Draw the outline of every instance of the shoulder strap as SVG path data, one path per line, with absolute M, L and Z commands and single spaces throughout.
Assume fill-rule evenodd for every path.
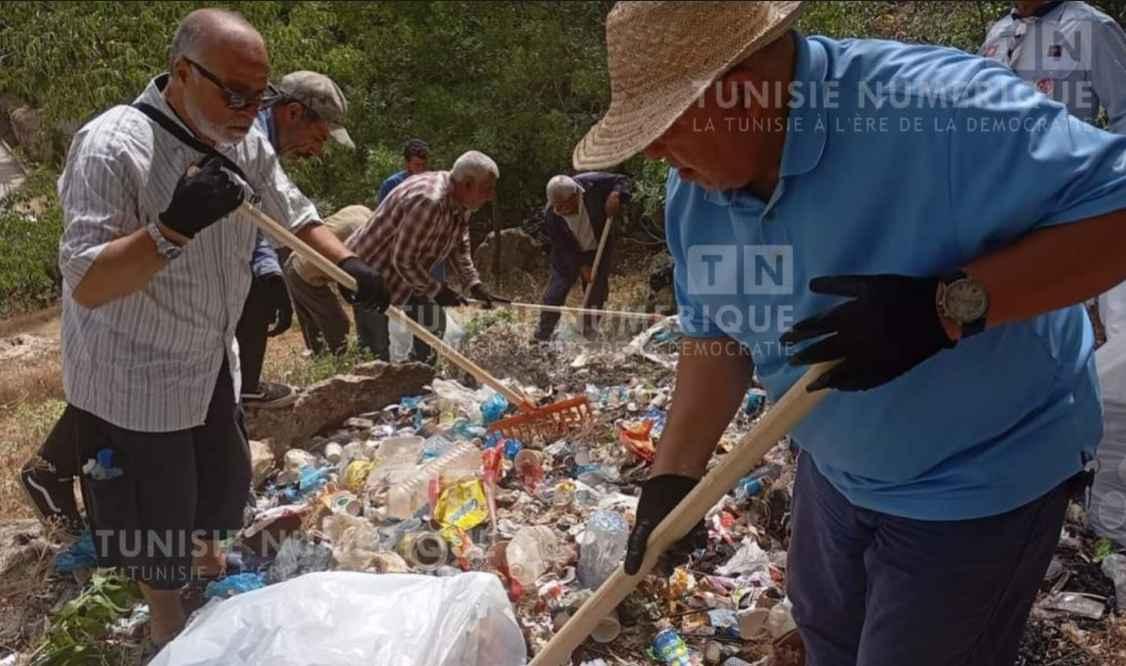
M 141 102 L 132 105 L 158 124 L 165 130 L 186 145 L 203 154 L 216 156 L 223 164 L 227 168 L 234 172 L 244 181 L 249 183 L 242 169 L 231 160 L 203 142 L 188 132 L 150 104 Z

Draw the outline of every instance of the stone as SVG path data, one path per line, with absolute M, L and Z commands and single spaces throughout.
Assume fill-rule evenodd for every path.
M 269 440 L 262 441 L 251 439 L 249 442 L 254 483 L 255 487 L 260 487 L 275 467 L 275 462 L 272 448 Z
M 501 253 L 500 265 L 502 274 L 517 270 L 537 275 L 546 275 L 548 260 L 543 247 L 524 231 L 516 228 L 509 228 L 500 231 Z M 474 264 L 481 273 L 491 273 L 495 255 L 495 235 L 491 232 L 477 248 L 474 254 Z
M 43 112 L 26 105 L 10 110 L 9 115 L 11 130 L 15 137 L 16 141 L 30 159 L 37 162 L 50 162 L 52 155 L 52 148 L 50 136 L 43 124 Z
M 347 419 L 358 413 L 373 411 L 399 401 L 403 395 L 419 395 L 434 377 L 434 368 L 420 363 L 386 364 L 381 362 L 378 368 L 367 368 L 372 374 L 352 374 L 338 375 L 306 388 L 294 404 L 280 409 L 247 409 L 247 425 L 251 439 L 269 440 L 275 460 L 280 462 L 289 448 L 309 449 L 312 436 L 327 429 L 339 427 Z

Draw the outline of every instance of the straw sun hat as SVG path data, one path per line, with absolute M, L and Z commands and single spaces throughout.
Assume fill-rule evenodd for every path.
M 608 17 L 606 28 L 612 103 L 608 111 L 574 149 L 573 162 L 576 169 L 585 170 L 611 167 L 638 153 L 663 134 L 712 82 L 753 53 L 786 32 L 797 19 L 802 2 L 712 2 L 642 1 L 618 3 Z

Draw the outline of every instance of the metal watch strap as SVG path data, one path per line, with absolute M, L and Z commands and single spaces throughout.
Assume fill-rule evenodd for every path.
M 146 225 L 145 229 L 154 242 L 156 246 L 157 253 L 169 261 L 176 259 L 181 255 L 183 249 L 170 241 L 163 234 L 155 222 Z

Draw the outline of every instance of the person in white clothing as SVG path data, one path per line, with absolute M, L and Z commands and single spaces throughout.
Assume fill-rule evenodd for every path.
M 156 647 L 175 637 L 185 622 L 178 587 L 224 569 L 217 542 L 241 527 L 251 479 L 247 441 L 239 401 L 239 363 L 235 332 L 251 281 L 250 261 L 257 229 L 240 207 L 253 191 L 264 211 L 358 280 L 354 298 L 373 307 L 387 306 L 387 294 L 379 277 L 320 223 L 314 206 L 288 180 L 266 136 L 250 129 L 268 91 L 269 60 L 262 36 L 240 15 L 211 8 L 191 12 L 178 27 L 170 51 L 169 72 L 153 79 L 133 105 L 112 107 L 77 131 L 58 185 L 65 223 L 58 256 L 63 279 L 63 372 L 67 404 L 51 456 L 76 460 L 99 566 L 118 567 L 138 581 L 151 610 L 150 637 Z M 71 489 L 38 484 L 48 494 Z
M 1126 32 L 1113 18 L 1082 1 L 1014 1 L 1012 11 L 993 24 L 978 54 L 1001 62 L 1043 93 L 1067 106 L 1071 114 L 1090 123 L 1096 123 L 1105 112 L 1108 131 L 1126 135 Z M 1126 282 L 1099 296 L 1098 311 L 1108 341 L 1126 331 Z

